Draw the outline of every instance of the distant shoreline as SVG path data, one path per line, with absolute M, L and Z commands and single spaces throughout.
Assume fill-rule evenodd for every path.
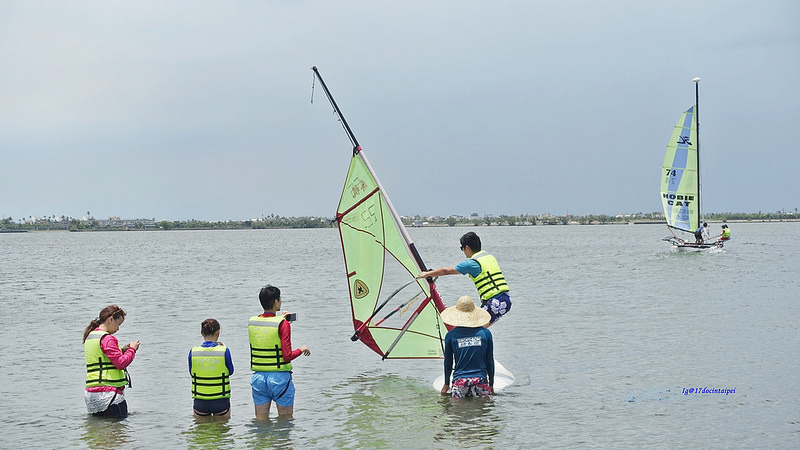
M 202 226 L 195 227 L 187 226 L 176 228 L 92 228 L 72 229 L 39 227 L 4 229 L 0 229 L 0 233 L 55 232 L 98 232 L 131 231 L 156 232 L 161 231 L 221 231 L 262 229 L 266 230 L 287 229 L 336 228 L 332 225 L 324 227 L 302 227 L 284 226 L 262 227 L 244 226 L 240 223 L 233 222 L 230 226 L 218 226 L 214 227 Z M 618 221 L 583 223 L 572 221 L 565 223 L 525 223 L 505 224 L 494 223 L 490 225 L 485 223 L 458 223 L 454 224 L 442 223 L 424 223 L 420 225 L 405 225 L 409 228 L 476 227 L 510 227 L 551 226 L 559 226 L 638 225 L 665 225 L 664 220 L 635 220 L 631 221 Z M 741 219 L 719 220 L 707 219 L 707 223 L 767 223 L 800 222 L 800 218 L 768 219 Z

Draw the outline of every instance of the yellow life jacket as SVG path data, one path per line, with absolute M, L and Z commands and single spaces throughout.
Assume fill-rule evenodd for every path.
M 284 320 L 283 316 L 276 316 L 268 317 L 254 316 L 249 319 L 248 329 L 250 348 L 251 370 L 261 372 L 284 371 L 292 371 L 292 364 L 284 361 L 278 329 L 280 323 Z
M 128 383 L 125 371 L 122 369 L 117 369 L 107 356 L 102 350 L 100 343 L 101 338 L 108 333 L 102 330 L 95 330 L 90 332 L 85 341 L 84 346 L 86 369 L 86 387 L 109 386 L 120 387 L 124 386 Z
M 729 239 L 731 235 L 730 229 L 728 228 L 724 228 L 722 232 L 722 238 L 725 239 Z
M 210 400 L 226 398 L 230 398 L 231 394 L 230 383 L 230 373 L 225 362 L 226 346 L 219 344 L 214 347 L 195 346 L 191 350 L 192 372 L 192 398 L 206 400 Z
M 470 276 L 476 287 L 482 301 L 488 300 L 500 294 L 500 293 L 510 291 L 497 261 L 493 256 L 484 251 L 472 255 L 472 259 L 478 262 L 481 267 L 481 273 L 476 277 Z

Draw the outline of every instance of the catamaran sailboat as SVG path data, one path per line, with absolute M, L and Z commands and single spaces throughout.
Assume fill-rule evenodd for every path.
M 721 248 L 724 242 L 714 239 L 704 239 L 697 241 L 694 235 L 703 222 L 701 210 L 699 115 L 698 107 L 700 78 L 694 78 L 696 98 L 695 104 L 682 114 L 674 129 L 667 146 L 662 168 L 661 183 L 661 197 L 666 223 L 672 235 L 663 239 L 671 243 L 674 249 L 681 251 L 697 251 L 712 248 Z

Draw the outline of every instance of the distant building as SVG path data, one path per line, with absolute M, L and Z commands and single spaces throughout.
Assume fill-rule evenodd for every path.
M 97 228 L 106 228 L 139 229 L 155 229 L 156 225 L 154 219 L 121 219 L 117 216 L 112 216 L 105 220 L 96 220 Z

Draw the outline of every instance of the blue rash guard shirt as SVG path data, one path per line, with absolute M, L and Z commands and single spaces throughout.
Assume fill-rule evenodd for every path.
M 491 332 L 487 329 L 482 327 L 477 328 L 455 327 L 445 335 L 444 362 L 444 382 L 449 386 L 452 372 L 453 379 L 477 377 L 484 377 L 488 379 L 489 385 L 493 387 L 494 377 L 493 341 Z M 455 367 L 452 365 L 455 359 Z
M 470 275 L 473 277 L 477 277 L 481 272 L 481 266 L 476 260 L 472 259 L 468 259 L 463 261 L 455 266 L 456 270 L 463 275 Z

